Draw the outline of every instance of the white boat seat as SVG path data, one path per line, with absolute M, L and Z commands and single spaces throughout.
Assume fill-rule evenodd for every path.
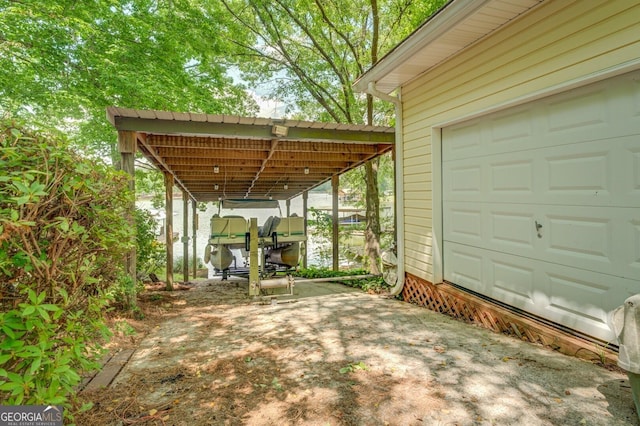
M 270 237 L 272 233 L 277 227 L 280 222 L 280 217 L 274 216 L 270 216 L 261 227 L 259 227 L 258 233 L 259 237 Z

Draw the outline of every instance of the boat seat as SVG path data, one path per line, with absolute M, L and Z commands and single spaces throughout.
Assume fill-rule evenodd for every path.
M 272 233 L 277 227 L 280 222 L 280 217 L 274 216 L 270 216 L 260 228 L 259 226 L 258 235 L 260 237 L 270 237 Z

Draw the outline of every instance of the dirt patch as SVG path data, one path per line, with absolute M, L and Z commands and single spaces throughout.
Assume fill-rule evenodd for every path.
M 491 425 L 529 424 L 544 425 L 621 425 L 638 424 L 625 375 L 530 344 L 474 327 L 408 304 L 329 283 L 298 285 L 295 298 L 278 297 L 278 303 L 258 304 L 247 296 L 247 283 L 210 281 L 192 285 L 188 291 L 147 291 L 140 300 L 147 319 L 130 324 L 139 333 L 119 336 L 115 344 L 135 345 L 136 352 L 110 388 L 84 395 L 95 407 L 78 418 L 78 424 L 122 425 L 127 424 L 156 425 Z

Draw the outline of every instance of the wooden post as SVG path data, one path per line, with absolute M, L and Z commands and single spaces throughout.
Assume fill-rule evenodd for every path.
M 118 131 L 118 146 L 121 157 L 120 169 L 127 173 L 130 178 L 128 183 L 128 187 L 131 192 L 131 199 L 126 213 L 126 218 L 130 225 L 133 235 L 134 242 L 136 231 L 134 213 L 135 209 L 135 167 L 134 162 L 137 145 L 137 140 L 135 132 L 131 131 Z M 124 263 L 125 272 L 131 278 L 130 288 L 126 288 L 125 301 L 128 308 L 132 309 L 136 307 L 136 293 L 135 289 L 137 281 L 136 260 L 136 250 L 135 244 L 125 256 Z
M 173 291 L 173 213 L 173 192 L 174 180 L 173 175 L 168 172 L 165 172 L 165 220 L 166 224 L 165 229 L 166 253 L 166 290 Z
M 291 201 L 292 200 L 288 199 L 286 201 L 286 217 L 289 217 L 291 213 L 290 212 L 291 205 Z
M 197 201 L 194 199 L 192 199 L 192 249 L 193 255 L 192 262 L 193 278 L 196 279 L 197 277 L 197 250 L 196 252 L 197 246 L 197 234 L 198 224 L 197 205 Z
M 303 199 L 303 206 L 304 228 L 304 235 L 308 238 L 304 243 L 305 250 L 304 250 L 302 262 L 303 262 L 303 268 L 307 269 L 308 259 L 308 241 L 309 239 L 307 230 L 308 230 L 307 226 L 308 210 L 308 191 L 304 191 L 302 195 Z
M 335 174 L 332 178 L 332 220 L 333 230 L 332 235 L 333 257 L 333 270 L 338 272 L 339 268 L 339 239 L 338 216 L 339 201 L 338 197 L 339 185 L 339 176 Z
M 186 191 L 182 191 L 183 203 L 183 233 L 182 237 L 183 247 L 183 283 L 186 284 L 188 280 L 189 276 L 189 250 L 188 223 L 188 195 Z
M 260 294 L 259 285 L 259 265 L 258 242 L 258 233 L 257 218 L 250 218 L 250 257 L 249 294 L 251 296 L 257 296 Z

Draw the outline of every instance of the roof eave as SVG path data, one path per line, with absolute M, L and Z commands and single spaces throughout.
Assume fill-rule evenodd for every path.
M 451 0 L 410 35 L 355 81 L 353 86 L 356 91 L 367 92 L 371 83 L 375 84 L 378 91 L 388 94 L 416 78 L 438 62 L 430 63 L 428 56 L 430 52 L 429 47 L 449 32 L 463 27 L 466 20 L 488 5 L 501 2 L 494 0 Z M 452 54 L 459 52 L 478 40 L 493 32 L 519 15 L 521 11 L 501 17 L 502 21 L 492 23 L 493 27 L 484 35 L 473 40 L 464 40 L 456 41 L 457 45 L 452 47 Z M 418 66 L 412 64 L 413 70 L 407 70 L 406 63 L 418 57 L 426 59 Z M 522 0 L 523 10 L 527 10 L 534 5 L 544 0 Z M 403 73 L 399 71 L 403 68 Z

